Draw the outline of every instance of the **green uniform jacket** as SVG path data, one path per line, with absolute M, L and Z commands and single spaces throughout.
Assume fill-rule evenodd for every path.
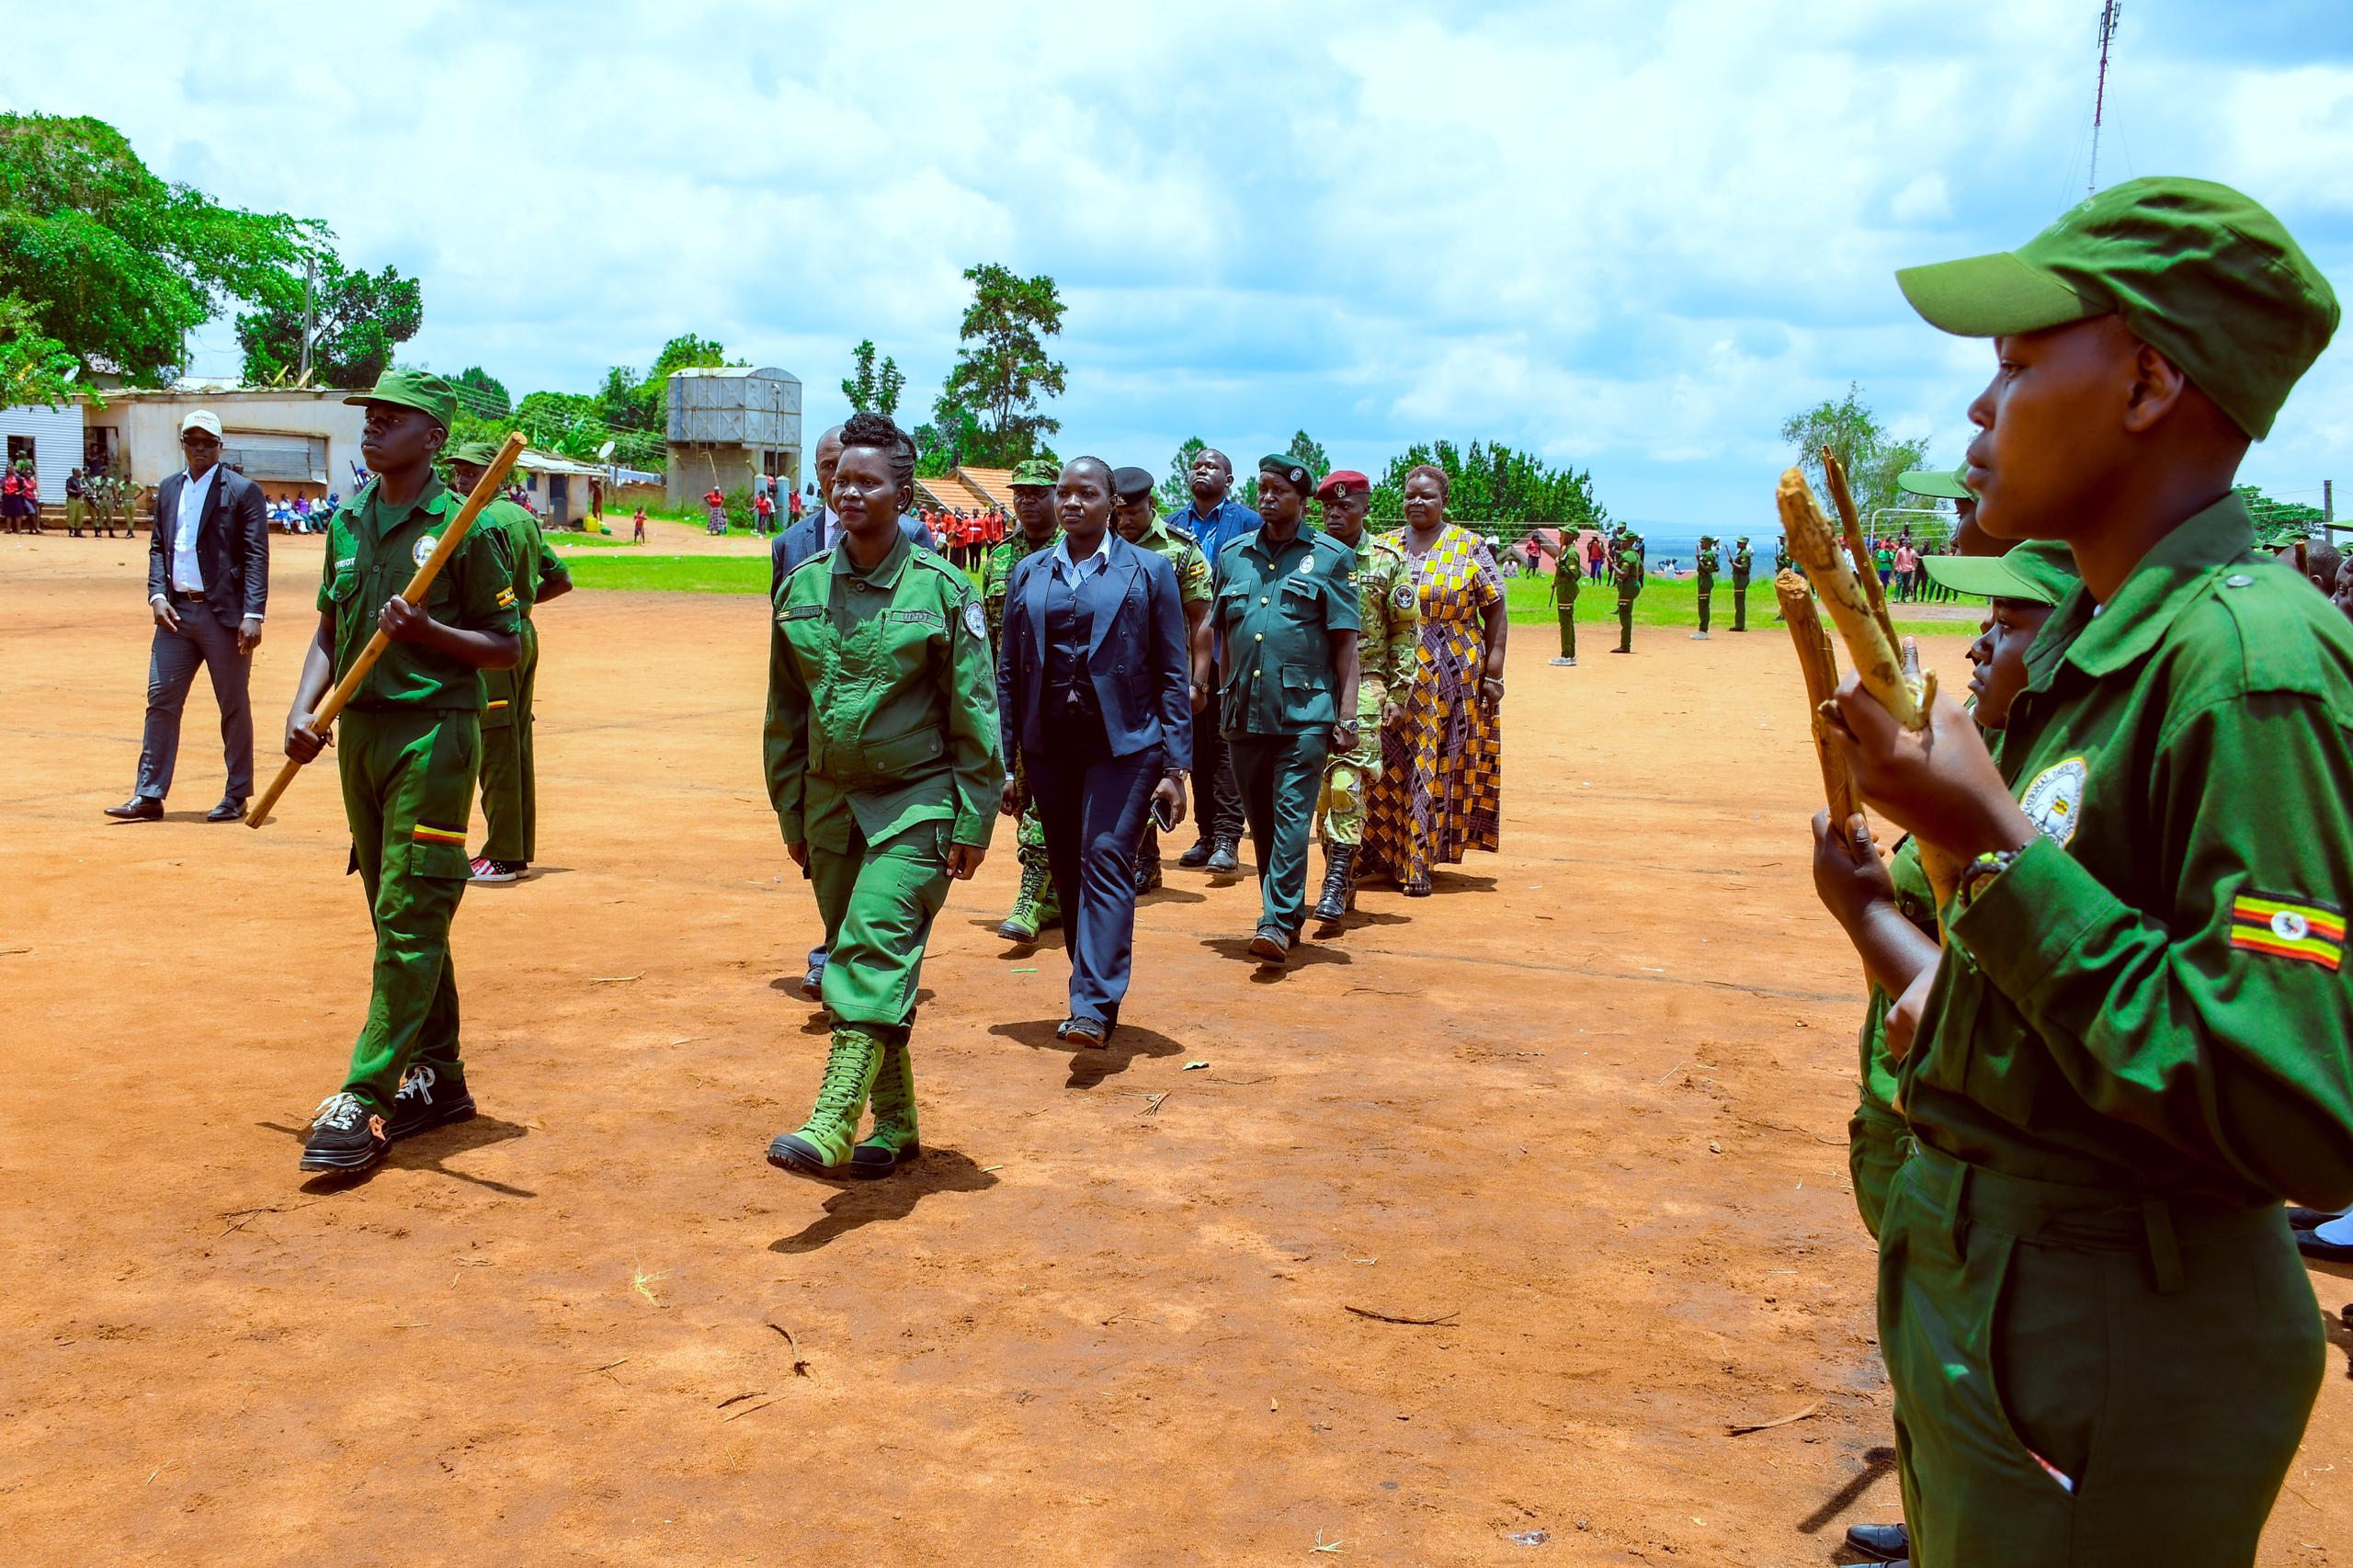
M 1193 535 L 1155 517 L 1142 535 L 1131 542 L 1165 558 L 1176 572 L 1181 606 L 1209 603 L 1212 597 L 1211 575 L 1208 562 Z M 1003 588 L 1001 585 L 994 616 L 1001 616 Z
M 397 512 L 380 504 L 380 485 L 372 482 L 330 518 L 317 607 L 335 617 L 334 669 L 338 681 L 378 630 L 378 613 L 384 602 L 402 592 L 464 504 L 461 497 L 430 479 L 415 502 Z M 433 619 L 461 630 L 517 634 L 522 622 L 518 592 L 513 585 L 507 531 L 481 516 L 435 579 L 423 605 Z M 476 666 L 415 643 L 392 642 L 359 686 L 348 706 L 362 711 L 408 707 L 480 712 L 484 708 L 483 681 Z
M 1354 554 L 1328 535 L 1302 528 L 1290 542 L 1271 546 L 1256 529 L 1226 544 L 1217 562 L 1212 620 L 1226 652 L 1226 683 L 1220 696 L 1220 726 L 1224 734 L 1282 734 L 1336 723 L 1338 675 L 1333 666 L 1327 632 L 1359 630 L 1360 611 L 1350 576 Z
M 1639 596 L 1644 582 L 1643 562 L 1640 552 L 1630 549 L 1620 553 L 1616 568 L 1616 583 L 1620 599 L 1623 601 L 1631 601 Z
M 1384 703 L 1393 699 L 1403 704 L 1410 694 L 1419 667 L 1418 587 L 1415 573 L 1403 548 L 1389 539 L 1368 531 L 1360 533 L 1350 571 L 1358 592 L 1360 626 L 1358 642 L 1359 675 L 1358 709 L 1359 720 L 1376 720 Z
M 1883 1024 L 1894 1000 L 1874 981 L 1870 985 L 1860 1040 L 1861 1096 L 1864 1106 L 1891 1119 L 1897 1119 L 1899 1064 L 1891 1054 Z M 1935 894 L 1921 865 L 1917 841 L 1906 835 L 1890 856 L 1889 869 L 1899 913 L 1934 940 L 1939 934 Z
M 1583 574 L 1571 546 L 1557 556 L 1551 597 L 1556 606 L 1573 606 L 1575 602 Z
M 1699 595 L 1710 595 L 1719 566 L 1719 557 L 1713 546 L 1698 550 L 1695 562 L 1698 578 L 1697 590 Z
M 1903 1105 L 1920 1142 L 1973 1163 L 2031 1178 L 2234 1205 L 2283 1197 L 2331 1209 L 2353 1202 L 2353 1006 L 2342 964 L 2344 912 L 2353 902 L 2353 627 L 2290 568 L 2252 554 L 2249 514 L 2230 496 L 2178 528 L 2150 552 L 2098 616 L 2080 585 L 2058 606 L 2028 653 L 2029 683 L 2007 712 L 1999 763 L 2042 835 L 1949 923 L 1947 957 L 1904 1074 Z
M 984 847 L 989 841 L 1003 783 L 994 660 L 982 606 L 961 569 L 898 536 L 889 555 L 870 574 L 854 569 L 847 548 L 819 551 L 797 566 L 779 590 L 774 606 L 764 758 L 769 792 L 784 840 L 846 854 L 853 824 L 874 845 L 924 821 L 951 823 L 953 843 Z
M 1003 612 L 1014 566 L 1031 553 L 1051 550 L 1063 538 L 1058 526 L 1043 541 L 1032 544 L 1017 524 L 1006 539 L 990 549 L 983 562 L 980 593 L 984 608 L 984 619 L 993 648 L 1001 642 Z
M 551 586 L 571 585 L 568 570 L 551 547 L 534 517 L 524 507 L 504 499 L 491 502 L 478 517 L 476 527 L 498 526 L 506 533 L 517 605 L 523 621 L 529 621 L 536 600 Z M 501 702 L 512 703 L 519 694 L 526 670 L 520 663 L 515 669 L 482 671 L 486 702 L 494 708 Z M 526 649 L 526 660 L 533 657 L 533 651 Z
M 1745 547 L 1736 551 L 1732 558 L 1731 570 L 1733 584 L 1735 590 L 1748 587 L 1753 569 L 1754 555 L 1750 549 Z

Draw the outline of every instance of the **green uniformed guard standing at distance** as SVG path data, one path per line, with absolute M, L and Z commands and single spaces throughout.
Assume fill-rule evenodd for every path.
M 1754 557 L 1747 537 L 1735 538 L 1731 563 L 1731 574 L 1734 604 L 1734 623 L 1732 630 L 1736 632 L 1745 632 L 1745 602 L 1754 565 Z
M 1014 567 L 1029 554 L 1051 550 L 1063 536 L 1054 514 L 1054 491 L 1061 471 L 1049 460 L 1033 458 L 1016 465 L 1010 477 L 1017 527 L 983 559 L 981 596 L 993 649 L 1001 644 L 1004 607 Z M 996 932 L 1006 940 L 1028 945 L 1061 920 L 1057 892 L 1051 872 L 1043 829 L 1034 798 L 1024 791 L 1025 803 L 1016 824 L 1017 853 L 1022 871 L 1015 903 Z M 1018 771 L 1017 748 L 1006 766 Z
M 457 408 L 453 390 L 438 375 L 392 369 L 368 392 L 345 399 L 364 408 L 362 450 L 375 479 L 329 520 L 318 603 L 320 617 L 287 719 L 286 754 L 307 764 L 326 743 L 311 727 L 314 710 L 381 627 L 392 642 L 341 712 L 337 751 L 344 803 L 352 835 L 351 858 L 369 902 L 375 937 L 372 994 L 344 1086 L 316 1110 L 300 1165 L 306 1170 L 357 1174 L 380 1163 L 392 1141 L 475 1114 L 460 1056 L 459 997 L 448 945 L 450 924 L 468 878 L 467 827 L 481 755 L 482 671 L 511 669 L 521 655 L 520 611 L 511 579 L 506 530 L 476 521 L 415 607 L 400 596 L 463 503 L 432 474 Z
M 1576 665 L 1574 606 L 1583 574 L 1574 531 L 1563 528 L 1560 535 L 1560 548 L 1556 552 L 1551 597 L 1556 608 L 1560 632 L 1560 654 L 1550 661 L 1552 665 L 1573 667 Z
M 1945 331 L 1993 338 L 1999 369 L 1971 408 L 1970 483 L 1987 535 L 2064 540 L 2082 574 L 2035 640 L 1994 762 L 1959 702 L 1940 697 L 1926 733 L 1905 731 L 1850 679 L 1838 695 L 1862 791 L 1899 824 L 1967 860 L 1947 917 L 1945 960 L 1897 1006 L 1922 1010 L 1899 1086 L 1915 1144 L 1882 1220 L 1880 1309 L 1915 1562 L 1926 1568 L 2109 1562 L 2157 1568 L 2250 1564 L 2324 1374 L 2325 1337 L 2279 1199 L 2338 1210 L 2353 1199 L 2353 1000 L 2342 970 L 2353 867 L 2353 629 L 2287 567 L 2256 554 L 2236 470 L 2339 321 L 2331 288 L 2274 216 L 2235 190 L 2197 180 L 2151 177 L 2108 188 L 2018 250 L 1898 274 L 1915 308 Z
M 485 833 L 480 852 L 471 864 L 472 881 L 512 884 L 536 858 L 536 788 L 533 706 L 540 644 L 533 619 L 534 607 L 571 591 L 573 584 L 567 568 L 549 545 L 535 517 L 525 508 L 501 497 L 484 506 L 474 527 L 499 527 L 506 532 L 517 611 L 521 618 L 522 657 L 513 670 L 485 670 L 481 790 Z M 455 488 L 468 494 L 497 453 L 494 443 L 477 441 L 457 447 L 449 458 Z
M 1697 631 L 1692 635 L 1694 640 L 1709 640 L 1712 588 L 1719 567 L 1719 559 L 1714 536 L 1700 536 L 1695 556 L 1697 581 Z
M 1208 560 L 1191 532 L 1158 516 L 1156 483 L 1148 470 L 1124 465 L 1110 473 L 1114 497 L 1112 527 L 1124 540 L 1166 558 L 1176 574 L 1181 608 L 1187 623 L 1190 710 L 1197 715 L 1206 707 L 1214 643 L 1208 625 L 1212 578 Z M 1165 884 L 1157 826 L 1147 813 L 1134 865 L 1134 889 L 1140 896 Z
M 1355 747 L 1334 751 L 1325 763 L 1317 805 L 1327 873 L 1313 914 L 1320 923 L 1318 937 L 1336 934 L 1355 901 L 1354 861 L 1364 837 L 1369 793 L 1381 773 L 1384 733 L 1403 722 L 1420 668 L 1418 583 L 1413 566 L 1401 544 L 1366 529 L 1371 493 L 1370 480 L 1358 471 L 1340 470 L 1326 476 L 1315 492 L 1322 505 L 1324 535 L 1349 551 L 1360 620 L 1356 645 L 1358 673 L 1357 703 L 1358 738 Z
M 1358 603 L 1349 574 L 1355 553 L 1325 534 L 1302 531 L 1301 523 L 1314 478 L 1287 454 L 1261 460 L 1258 528 L 1225 545 L 1216 562 L 1212 621 L 1226 652 L 1219 722 L 1230 749 L 1259 869 L 1263 911 L 1249 949 L 1269 966 L 1282 966 L 1304 922 L 1308 845 L 1328 753 L 1356 749 L 1361 730 L 1357 717 Z
M 1618 614 L 1620 629 L 1620 642 L 1612 652 L 1619 653 L 1631 653 L 1635 601 L 1645 583 L 1642 536 L 1629 532 L 1614 552 L 1612 565 L 1618 594 Z
M 833 1023 L 828 1061 L 812 1113 L 803 1126 L 773 1140 L 767 1158 L 779 1168 L 817 1176 L 885 1176 L 920 1152 L 909 1042 L 925 947 L 950 881 L 969 879 L 983 862 L 1003 785 L 993 654 L 983 607 L 961 569 L 905 540 L 897 519 L 914 497 L 912 458 L 888 417 L 861 412 L 846 422 L 831 505 L 845 530 L 839 546 L 806 559 L 785 579 L 775 602 L 764 765 L 787 851 L 812 879 L 829 948 L 820 989 Z M 853 1142 L 870 1094 L 875 1118 L 868 1138 Z

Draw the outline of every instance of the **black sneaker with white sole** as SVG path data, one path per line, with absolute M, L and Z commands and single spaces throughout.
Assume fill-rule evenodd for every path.
M 472 1119 L 477 1109 L 460 1074 L 440 1074 L 430 1065 L 417 1064 L 411 1068 L 395 1098 L 385 1131 L 388 1141 L 396 1142 L 438 1127 Z
M 303 1170 L 350 1174 L 369 1170 L 382 1160 L 389 1146 L 383 1118 L 368 1110 L 366 1104 L 348 1092 L 339 1092 L 321 1103 L 315 1112 L 299 1166 Z

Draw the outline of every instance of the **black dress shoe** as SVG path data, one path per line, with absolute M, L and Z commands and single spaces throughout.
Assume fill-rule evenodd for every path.
M 2341 1211 L 2320 1210 L 2290 1205 L 2285 1210 L 2288 1221 L 2293 1229 L 2299 1231 L 2310 1231 L 2340 1216 Z
M 104 812 L 108 817 L 122 821 L 159 821 L 164 813 L 161 798 L 135 795 L 122 805 L 105 807 Z
M 245 813 L 244 802 L 241 798 L 225 797 L 207 813 L 205 820 L 210 823 L 222 823 L 242 821 Z
M 1282 967 L 1286 961 L 1288 953 L 1292 944 L 1292 934 L 1280 925 L 1267 921 L 1257 926 L 1248 950 L 1267 967 Z
M 1177 858 L 1177 864 L 1184 869 L 1199 869 L 1204 867 L 1210 858 L 1212 851 L 1211 840 L 1203 839 L 1183 852 Z
M 1211 851 L 1205 863 L 1208 869 L 1216 874 L 1231 874 L 1239 871 L 1238 842 L 1231 835 L 1218 835 Z
M 1867 1555 L 1872 1562 L 1899 1562 L 1909 1557 L 1908 1529 L 1904 1524 L 1883 1525 L 1865 1524 L 1849 1527 L 1845 1538 L 1848 1546 Z

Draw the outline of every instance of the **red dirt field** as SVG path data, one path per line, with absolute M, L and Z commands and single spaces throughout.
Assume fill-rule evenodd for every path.
M 1078 1058 L 1052 1041 L 1067 974 L 1058 945 L 1012 953 L 992 934 L 1015 882 L 1010 831 L 940 920 L 915 1043 L 927 1156 L 901 1178 L 842 1192 L 771 1170 L 762 1150 L 807 1110 L 823 1028 L 790 985 L 817 929 L 763 796 L 757 751 L 767 644 L 759 598 L 581 593 L 542 612 L 540 874 L 466 896 L 456 936 L 477 1120 L 408 1142 L 363 1186 L 307 1187 L 294 1166 L 310 1108 L 338 1085 L 366 994 L 368 933 L 332 776 L 313 768 L 262 832 L 200 823 L 220 785 L 212 705 L 199 680 L 167 821 L 117 826 L 98 812 L 131 791 L 148 659 L 142 541 L 0 540 L 0 1035 L 8 1044 L 0 1112 L 0 1529 L 16 1562 L 1251 1563 L 1832 1563 L 1846 1525 L 1896 1517 L 1889 1396 L 1873 1342 L 1872 1255 L 1845 1178 L 1859 970 L 1810 892 L 1805 824 L 1818 790 L 1793 663 L 1778 625 L 1697 643 L 1645 628 L 1633 658 L 1605 657 L 1598 614 L 1581 668 L 1552 669 L 1541 629 L 1516 629 L 1505 721 L 1505 853 L 1473 858 L 1425 903 L 1371 892 L 1357 926 L 1269 982 L 1243 956 L 1256 894 L 1182 870 L 1141 912 L 1136 984 L 1112 1050 Z M 2353 1556 L 2351 1337 L 2334 1327 L 2327 1386 L 2260 1557 L 2269 1566 Z M 265 780 L 308 629 L 317 541 L 278 540 L 273 611 L 254 681 Z M 2353 1285 L 2315 1278 L 2333 1325 Z M 1927 651 L 1959 679 L 1960 639 Z

